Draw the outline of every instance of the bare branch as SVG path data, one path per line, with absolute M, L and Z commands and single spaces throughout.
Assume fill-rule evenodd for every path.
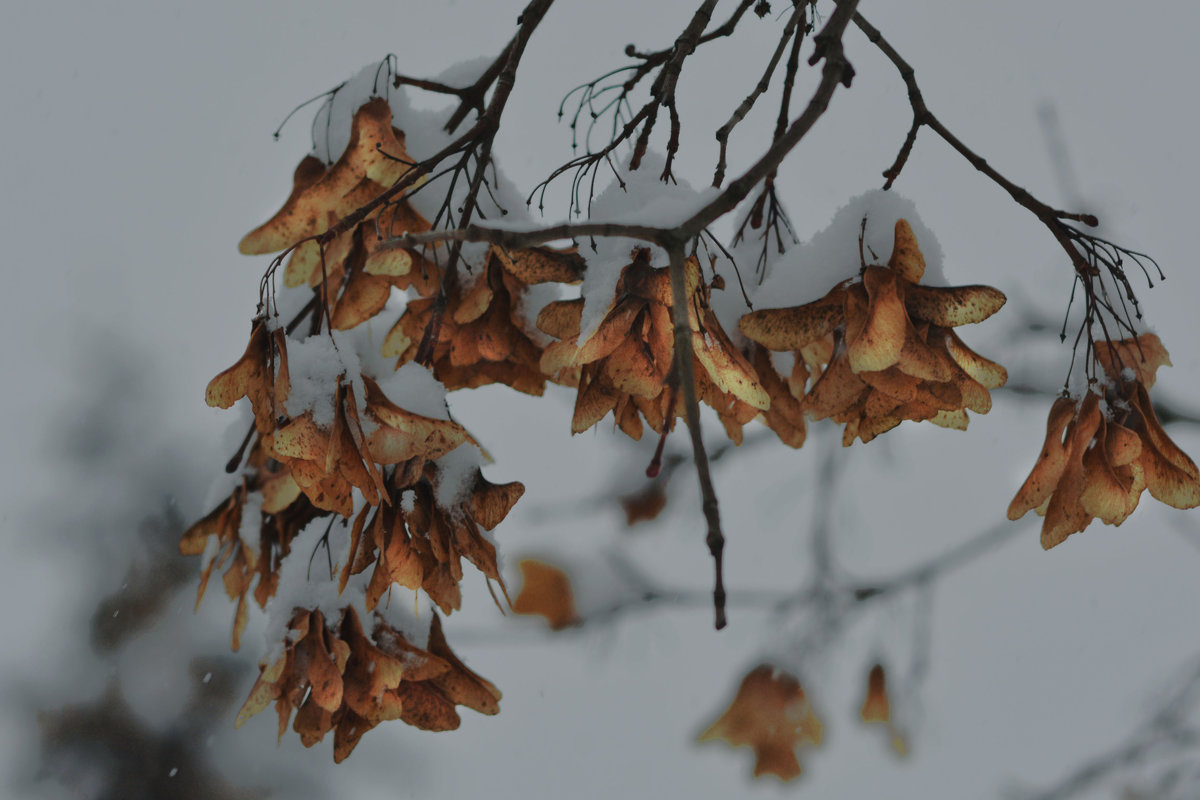
M 527 231 L 518 231 L 472 224 L 463 229 L 430 231 L 418 234 L 405 233 L 395 239 L 407 246 L 417 246 L 446 241 L 484 242 L 507 248 L 529 247 L 557 240 L 615 236 L 634 239 L 660 245 L 671 230 L 647 226 L 618 223 L 589 223 L 568 223 Z

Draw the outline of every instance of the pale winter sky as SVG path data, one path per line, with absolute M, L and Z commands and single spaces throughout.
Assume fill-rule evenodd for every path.
M 136 526 L 171 497 L 187 521 L 204 512 L 209 482 L 227 459 L 233 414 L 204 406 L 204 384 L 242 353 L 265 260 L 237 255 L 236 241 L 278 208 L 310 140 L 304 111 L 272 142 L 271 133 L 291 108 L 392 52 L 402 72 L 423 77 L 499 49 L 511 34 L 520 2 L 370 3 L 15 3 L 6 12 L 0 43 L 5 120 L 0 155 L 0 232 L 6 245 L 3 348 L 8 379 L 3 408 L 0 597 L 7 610 L 0 666 L 0 764 L 20 795 L 86 797 L 96 774 L 29 783 L 38 762 L 34 712 L 96 698 L 114 678 L 139 721 L 159 731 L 178 723 L 199 680 L 188 660 L 226 657 L 230 605 L 214 590 L 194 617 L 190 579 L 152 631 L 109 655 L 94 654 L 87 627 L 97 600 L 121 587 L 132 559 L 155 571 Z M 461 656 L 506 692 L 498 718 L 465 714 L 461 730 L 436 736 L 385 723 L 336 768 L 327 742 L 305 752 L 290 732 L 277 750 L 271 713 L 234 732 L 229 708 L 205 746 L 232 783 L 303 797 L 805 797 L 990 797 L 1015 788 L 1051 785 L 1080 762 L 1120 742 L 1171 678 L 1190 669 L 1200 650 L 1195 624 L 1198 518 L 1146 499 L 1121 529 L 1096 524 L 1049 554 L 1039 548 L 1036 523 L 1024 520 L 1010 543 L 936 585 L 929 671 L 912 700 L 911 758 L 894 759 L 878 735 L 855 724 L 863 674 L 872 657 L 907 659 L 913 596 L 865 614 L 810 667 L 813 698 L 827 721 L 828 742 L 806 755 L 800 782 L 748 784 L 750 752 L 692 743 L 752 665 L 793 645 L 796 621 L 734 606 L 729 630 L 713 633 L 707 607 L 654 611 L 548 638 L 531 621 L 500 618 L 479 580 L 446 628 Z M 930 108 L 980 155 L 1047 203 L 1096 211 L 1109 238 L 1155 256 L 1169 280 L 1140 298 L 1173 359 L 1154 391 L 1182 411 L 1200 412 L 1200 342 L 1193 304 L 1200 291 L 1194 257 L 1196 9 L 1168 2 L 864 3 L 859 8 L 913 64 Z M 808 533 L 817 507 L 831 507 L 838 561 L 853 575 L 887 575 L 997 524 L 1039 449 L 1050 399 L 1002 392 L 965 435 L 910 424 L 849 451 L 832 501 L 815 479 L 830 437 L 818 434 L 798 453 L 771 443 L 718 468 L 731 588 L 794 589 L 809 569 Z M 648 451 L 606 431 L 569 437 L 570 395 L 559 391 L 540 401 L 489 388 L 453 398 L 453 409 L 496 455 L 491 480 L 524 480 L 528 493 L 497 533 L 512 572 L 520 552 L 556 552 L 604 583 L 603 553 L 616 547 L 666 584 L 704 591 L 711 575 L 692 475 L 680 470 L 667 515 L 630 536 L 615 505 L 591 502 L 641 469 Z M 1071 273 L 1045 229 L 926 131 L 896 186 L 940 241 L 949 283 L 989 283 L 1008 293 L 1009 307 L 967 339 L 1019 376 L 1053 388 L 1065 374 L 1068 350 L 1014 337 L 1027 318 L 1062 319 Z M 572 87 L 624 62 L 623 46 L 664 47 L 677 33 L 692 3 L 557 2 L 531 44 L 495 150 L 507 176 L 526 191 L 570 155 L 568 129 L 554 119 L 559 99 Z M 911 121 L 896 71 L 853 29 L 845 44 L 859 75 L 781 170 L 780 188 L 801 240 L 821 230 L 843 202 L 879 184 Z M 679 87 L 686 128 L 678 174 L 704 187 L 717 157 L 712 135 L 760 74 L 779 22 L 770 16 L 690 67 Z M 261 652 L 256 620 L 234 665 L 239 703 Z M 751 119 L 732 149 L 734 174 L 767 131 L 773 111 Z M 1072 173 L 1061 176 L 1038 109 L 1053 109 Z M 1200 429 L 1177 425 L 1170 434 L 1195 457 L 1200 451 Z M 804 69 L 799 101 L 815 76 Z

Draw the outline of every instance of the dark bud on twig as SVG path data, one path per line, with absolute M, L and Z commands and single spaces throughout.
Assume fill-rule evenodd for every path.
M 841 82 L 845 88 L 849 88 L 856 73 L 855 69 L 853 67 L 848 61 L 844 61 L 842 67 Z
M 765 0 L 760 0 L 756 4 L 753 10 L 756 15 L 760 18 L 764 18 L 771 10 L 770 4 Z
M 765 190 L 759 197 L 752 208 L 749 221 L 752 229 L 756 230 L 762 227 L 763 221 L 763 212 L 767 194 Z

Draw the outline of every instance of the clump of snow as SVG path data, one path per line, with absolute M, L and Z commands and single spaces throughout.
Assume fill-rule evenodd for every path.
M 258 491 L 253 491 L 248 493 L 243 504 L 241 518 L 239 524 L 238 535 L 243 544 L 252 552 L 259 552 L 261 535 L 263 494 Z
M 587 259 L 588 263 L 581 289 L 581 295 L 584 299 L 584 307 L 581 314 L 579 341 L 580 346 L 594 335 L 606 315 L 613 307 L 617 285 L 622 271 L 633 259 L 633 255 L 644 243 L 629 239 L 613 237 L 597 240 L 596 252 Z M 654 248 L 659 256 L 659 261 L 665 261 L 665 256 L 660 249 Z
M 340 375 L 344 383 L 350 381 L 358 397 L 363 397 L 360 363 L 351 337 L 336 331 L 329 335 L 315 335 L 301 341 L 289 339 L 287 343 L 290 387 L 284 406 L 289 417 L 295 418 L 311 411 L 314 422 L 319 426 L 327 428 L 332 425 L 334 417 L 334 388 Z
M 790 351 L 768 351 L 772 365 L 776 372 L 783 376 L 789 376 L 795 367 L 796 358 L 794 353 Z
M 476 478 L 484 462 L 482 453 L 478 447 L 472 444 L 465 443 L 436 460 L 437 476 L 434 482 L 435 500 L 442 509 L 452 514 L 459 513 L 460 506 L 468 501 Z
M 412 593 L 412 603 L 406 602 L 409 591 L 393 583 L 391 592 L 384 597 L 374 612 L 386 624 L 401 633 L 408 642 L 417 647 L 424 649 L 428 647 L 428 636 L 433 614 L 433 603 L 427 599 L 421 602 L 419 593 Z
M 340 617 L 341 609 L 352 603 L 362 609 L 365 600 L 366 572 L 352 578 L 342 595 L 338 594 L 339 571 L 348 554 L 350 539 L 348 520 L 335 519 L 331 527 L 329 518 L 317 518 L 310 522 L 292 541 L 290 551 L 280 564 L 277 590 L 267 607 L 268 620 L 266 632 L 268 648 L 281 647 L 295 608 L 320 609 L 328 624 L 334 624 Z M 329 566 L 331 561 L 333 565 L 332 575 Z
M 393 372 L 378 379 L 378 384 L 388 398 L 396 405 L 405 410 L 428 418 L 446 420 L 450 419 L 446 404 L 446 392 L 444 387 L 427 368 L 415 362 L 408 362 Z
M 200 567 L 201 571 L 208 570 L 220 552 L 221 547 L 221 543 L 218 536 L 207 536 L 205 543 L 205 547 L 201 557 L 201 563 Z
M 482 242 L 463 242 L 460 247 L 459 256 L 462 263 L 466 265 L 466 274 L 483 275 L 491 248 L 489 244 Z M 478 218 L 472 221 L 479 222 Z M 458 197 L 456 185 L 456 198 Z
M 491 56 L 481 56 L 475 58 L 462 60 L 445 69 L 434 78 L 435 81 L 457 88 L 464 88 L 474 84 L 492 64 L 495 59 Z
M 858 276 L 864 258 L 866 264 L 886 264 L 892 254 L 895 222 L 903 217 L 911 225 L 926 263 L 922 285 L 945 285 L 942 250 L 931 230 L 920 220 L 913 202 L 891 191 L 871 190 L 852 199 L 837 211 L 829 225 L 806 242 L 792 248 L 775 262 L 766 278 L 751 296 L 756 308 L 796 306 L 819 299 L 840 282 Z M 860 234 L 864 234 L 861 260 L 859 246 Z
M 283 270 L 275 270 L 270 273 L 271 286 L 266 311 L 265 327 L 268 332 L 273 332 L 278 329 L 286 328 L 287 322 L 297 317 L 312 299 L 311 293 L 306 291 L 299 291 L 281 290 Z
M 1096 381 L 1092 381 L 1080 359 L 1072 366 L 1065 389 L 1069 397 L 1073 399 L 1077 404 L 1089 393 L 1097 394 L 1103 400 L 1106 388 L 1111 386 L 1111 382 L 1102 368 L 1096 367 Z
M 366 65 L 359 72 L 333 91 L 330 97 L 318 108 L 312 122 L 313 144 L 313 154 L 328 164 L 335 162 L 345 150 L 349 143 L 353 116 L 356 110 L 374 97 L 383 97 L 393 109 L 394 118 L 407 110 L 408 100 L 402 89 L 393 89 L 391 82 L 390 61 L 386 60 Z
M 450 134 L 444 128 L 457 106 L 457 98 L 445 96 L 445 104 L 434 110 L 417 109 L 412 105 L 406 87 L 392 87 L 392 61 L 385 59 L 366 66 L 338 88 L 316 113 L 313 121 L 314 155 L 327 163 L 335 162 L 348 146 L 354 113 L 361 106 L 375 97 L 385 98 L 392 110 L 392 124 L 404 133 L 405 151 L 417 162 L 431 157 L 446 147 L 462 129 Z M 496 168 L 488 167 L 488 189 L 479 193 L 473 221 L 493 222 L 502 218 L 519 224 L 530 220 L 524 198 L 511 180 Z M 445 195 L 450 186 L 450 174 L 437 175 L 448 165 L 441 165 L 422 185 L 411 192 L 410 202 L 419 213 L 440 228 L 447 226 L 447 219 L 437 219 L 444 206 L 455 210 L 463 207 L 470 182 L 459 177 L 453 185 L 452 196 L 447 204 Z M 480 76 L 491 61 L 485 58 L 463 62 L 444 71 L 436 80 L 455 86 L 468 85 Z M 460 256 L 472 269 L 484 266 L 489 247 L 485 243 L 464 243 Z M 468 125 L 475 118 L 469 114 L 463 125 Z
M 349 521 L 337 520 L 330 528 L 328 519 L 318 518 L 309 523 L 292 541 L 291 550 L 280 566 L 278 587 L 267 607 L 267 624 L 264 632 L 266 647 L 262 662 L 270 664 L 282 655 L 286 642 L 296 640 L 288 625 L 296 608 L 320 610 L 328 625 L 336 625 L 344 608 L 353 607 L 367 630 L 371 630 L 370 615 L 366 610 L 365 594 L 371 575 L 370 570 L 351 576 L 344 591 L 338 594 L 340 571 L 349 555 Z M 409 612 L 409 590 L 393 585 L 374 611 L 390 625 L 401 631 L 410 642 L 419 647 L 426 647 L 430 618 L 430 603 L 425 603 L 424 613 L 420 613 L 418 604 Z M 322 541 L 328 531 L 327 544 Z
M 626 163 L 621 166 L 621 181 L 614 179 L 592 202 L 589 215 L 592 221 L 667 227 L 673 227 L 691 216 L 716 196 L 717 191 L 710 186 L 703 191 L 694 190 L 685 180 L 676 184 L 664 183 L 659 178 L 665 165 L 665 157 L 653 152 L 647 152 L 638 170 L 629 170 Z M 595 253 L 585 254 L 588 264 L 582 288 L 585 303 L 581 318 L 580 343 L 584 342 L 594 334 L 613 304 L 616 286 L 623 268 L 632 262 L 632 255 L 637 249 L 650 247 L 652 263 L 660 267 L 667 266 L 667 254 L 662 249 L 639 240 L 619 237 L 596 238 Z
M 543 348 L 557 340 L 553 337 L 549 336 L 536 327 L 536 321 L 541 310 L 550 303 L 567 298 L 563 285 L 555 283 L 543 283 L 528 286 L 521 297 L 517 298 L 513 310 L 514 317 L 521 322 L 522 331 L 538 346 Z

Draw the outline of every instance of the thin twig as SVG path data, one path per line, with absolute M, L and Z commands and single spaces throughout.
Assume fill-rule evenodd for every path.
M 824 60 L 822 80 L 802 113 L 758 161 L 716 197 L 687 219 L 672 228 L 662 228 L 611 223 L 562 225 L 526 232 L 471 226 L 465 230 L 433 231 L 422 234 L 407 234 L 400 238 L 409 245 L 461 239 L 465 241 L 483 241 L 502 246 L 516 247 L 580 236 L 618 236 L 650 242 L 669 250 L 675 242 L 685 242 L 696 238 L 704 228 L 733 209 L 782 162 L 825 112 L 838 85 L 849 86 L 854 74 L 853 68 L 843 56 L 841 39 L 859 0 L 840 0 L 836 9 L 815 39 L 818 44 L 809 64 Z
M 805 15 L 807 4 L 798 4 L 790 17 L 762 76 L 752 91 L 735 110 L 729 119 L 716 132 L 715 136 L 720 145 L 718 162 L 713 179 L 712 186 L 719 187 L 724 179 L 727 162 L 726 160 L 728 139 L 732 131 L 745 117 L 753 107 L 758 97 L 766 91 L 783 52 L 789 40 L 796 41 L 801 37 L 795 33 L 795 28 Z

